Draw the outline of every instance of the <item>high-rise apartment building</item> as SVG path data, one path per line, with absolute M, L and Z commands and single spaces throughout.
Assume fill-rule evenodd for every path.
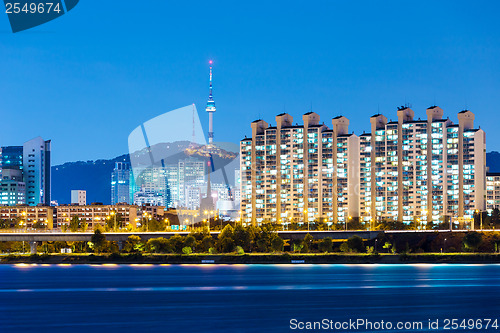
M 458 125 L 447 119 L 443 119 L 443 110 L 435 105 L 427 109 L 427 120 L 414 120 L 414 112 L 408 107 L 398 108 L 396 121 L 392 121 L 380 114 L 370 117 L 371 132 L 358 136 L 348 132 L 349 119 L 341 116 L 332 119 L 332 129 L 320 123 L 318 115 L 312 112 L 303 115 L 303 125 L 292 125 L 293 118 L 287 114 L 281 114 L 276 117 L 277 126 L 269 126 L 263 119 L 252 122 L 252 138 L 243 139 L 240 144 L 241 172 L 241 209 L 243 221 L 248 223 L 277 222 L 302 222 L 318 220 L 336 223 L 344 223 L 352 219 L 358 219 L 368 227 L 377 220 L 386 219 L 403 222 L 440 223 L 472 218 L 475 210 L 485 210 L 486 167 L 485 162 L 485 134 L 483 130 L 474 128 L 474 114 L 466 109 L 458 113 Z
M 486 176 L 486 209 L 490 215 L 494 209 L 500 209 L 500 173 L 492 173 L 488 172 Z
M 269 126 L 264 120 L 258 120 L 252 123 L 252 138 L 243 139 L 240 144 L 241 184 L 241 209 L 243 222 L 248 223 L 277 222 L 279 223 L 317 221 L 339 222 L 359 215 L 359 206 L 355 191 L 359 185 L 359 137 L 348 133 L 349 121 L 344 117 L 333 118 L 333 129 L 329 129 L 324 123 L 320 124 L 320 116 L 311 111 L 303 116 L 304 125 L 293 125 L 293 118 L 284 112 L 276 117 L 277 126 Z
M 426 110 L 427 120 L 414 120 L 414 111 L 407 107 L 398 108 L 397 121 L 388 121 L 384 115 L 375 115 L 370 118 L 372 127 L 370 151 L 371 166 L 370 185 L 370 213 L 364 216 L 365 221 L 387 218 L 409 223 L 413 221 L 443 223 L 450 219 L 472 218 L 475 210 L 484 208 L 486 157 L 484 131 L 473 127 L 474 114 L 466 109 L 458 113 L 459 124 L 454 124 L 449 118 L 443 119 L 443 110 L 435 105 Z M 361 205 L 367 207 L 362 197 Z

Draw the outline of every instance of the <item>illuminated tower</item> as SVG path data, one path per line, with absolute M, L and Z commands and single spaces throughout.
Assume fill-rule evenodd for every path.
M 215 103 L 213 99 L 212 92 L 212 65 L 213 61 L 211 59 L 209 62 L 210 66 L 209 83 L 209 97 L 207 103 L 206 110 L 209 114 L 209 131 L 208 135 L 209 139 L 209 145 L 212 145 L 213 141 L 214 134 L 213 131 L 213 115 L 216 110 Z

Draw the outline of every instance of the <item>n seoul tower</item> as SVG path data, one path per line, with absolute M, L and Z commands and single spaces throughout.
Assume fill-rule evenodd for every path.
M 215 103 L 213 99 L 212 90 L 212 66 L 213 62 L 211 59 L 209 62 L 210 66 L 209 83 L 209 97 L 207 103 L 206 110 L 209 114 L 209 134 L 208 132 L 209 143 L 210 147 L 213 143 L 213 139 L 214 135 L 213 128 L 213 115 L 216 110 Z

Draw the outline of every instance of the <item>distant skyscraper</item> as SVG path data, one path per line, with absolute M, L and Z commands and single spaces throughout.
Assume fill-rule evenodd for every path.
M 167 173 L 166 169 L 161 167 L 146 168 L 139 174 L 135 182 L 136 190 L 134 194 L 134 204 L 139 205 L 145 204 L 158 205 L 169 207 L 172 205 L 168 182 Z
M 195 204 L 191 195 L 191 199 L 187 199 L 189 198 L 188 191 L 191 191 L 191 188 L 201 188 L 205 183 L 205 162 L 192 158 L 187 158 L 178 162 L 178 168 L 179 204 L 183 207 L 193 206 Z M 199 208 L 199 202 L 197 206 Z
M 37 205 L 39 204 L 50 205 L 51 191 L 51 140 L 44 141 L 40 136 L 24 143 L 23 148 L 23 178 L 26 185 L 26 203 L 29 205 Z
M 71 193 L 71 204 L 86 205 L 86 191 L 84 190 L 72 190 Z
M 26 196 L 26 189 L 22 171 L 23 169 L 23 146 L 9 146 L 1 148 L 1 163 L 2 167 L 0 189 L 0 204 L 7 205 L 25 204 Z
M 115 167 L 111 175 L 111 202 L 113 205 L 119 203 L 125 203 L 132 204 L 133 192 L 131 196 L 131 173 L 130 164 L 126 162 L 115 162 Z
M 22 170 L 23 166 L 23 146 L 8 146 L 6 147 L 2 147 L 1 152 L 2 156 L 1 161 L 2 165 L 2 169 L 13 169 Z

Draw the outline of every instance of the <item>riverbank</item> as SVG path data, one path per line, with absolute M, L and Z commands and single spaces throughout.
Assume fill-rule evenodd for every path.
M 418 254 L 378 254 L 374 255 L 364 254 L 291 254 L 287 253 L 279 254 L 246 254 L 242 255 L 230 254 L 207 255 L 201 254 L 182 255 L 172 254 L 155 255 L 151 254 L 143 255 L 137 253 L 129 254 L 72 254 L 12 255 L 0 256 L 0 264 L 131 264 L 406 264 L 430 263 L 457 264 L 487 264 L 500 263 L 500 254 L 470 253 L 464 253 L 442 254 L 438 253 Z

